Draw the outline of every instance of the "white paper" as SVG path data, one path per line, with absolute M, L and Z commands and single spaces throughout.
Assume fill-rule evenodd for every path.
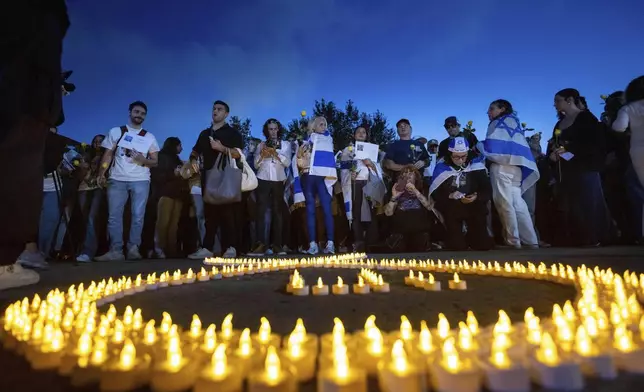
M 374 163 L 378 161 L 378 157 L 379 149 L 378 145 L 370 143 L 362 142 L 355 142 L 355 159 L 358 160 L 370 159 Z
M 146 138 L 138 135 L 137 133 L 127 132 L 120 141 L 118 145 L 119 147 L 132 150 L 137 151 L 143 154 L 147 154 L 154 139 L 150 138 Z
M 571 160 L 574 156 L 574 154 L 570 152 L 565 152 L 561 154 L 560 153 L 560 157 L 565 160 L 567 161 Z

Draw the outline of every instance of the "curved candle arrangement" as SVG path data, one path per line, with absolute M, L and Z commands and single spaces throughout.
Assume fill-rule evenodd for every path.
M 584 389 L 584 375 L 608 379 L 617 377 L 617 369 L 644 374 L 644 317 L 639 301 L 644 299 L 644 276 L 627 271 L 622 275 L 595 267 L 552 264 L 451 261 L 383 260 L 378 262 L 354 255 L 296 259 L 207 259 L 204 264 L 218 266 L 208 270 L 151 274 L 147 276 L 124 277 L 70 286 L 66 291 L 51 290 L 43 300 L 38 295 L 15 302 L 5 309 L 0 334 L 4 347 L 24 356 L 35 370 L 55 369 L 62 375 L 70 376 L 72 385 L 82 386 L 97 382 L 102 390 L 127 391 L 149 384 L 156 391 L 198 390 L 239 391 L 245 379 L 252 391 L 297 391 L 297 382 L 317 378 L 318 391 L 352 390 L 366 391 L 366 375 L 376 376 L 382 391 L 426 391 L 429 385 L 440 390 L 478 391 L 483 384 L 490 390 L 529 390 L 531 380 L 547 388 L 575 390 Z M 127 306 L 120 316 L 112 304 L 105 313 L 97 307 L 143 291 L 230 277 L 298 268 L 347 268 L 359 270 L 359 282 L 351 286 L 355 293 L 389 292 L 389 285 L 376 270 L 411 270 L 404 283 L 428 290 L 441 290 L 431 273 L 439 272 L 453 274 L 449 289 L 465 289 L 463 275 L 485 275 L 542 280 L 575 286 L 578 293 L 575 301 L 553 306 L 552 317 L 541 320 L 529 307 L 522 322 L 513 322 L 503 310 L 495 325 L 481 329 L 472 311 L 454 330 L 442 313 L 433 329 L 424 320 L 416 332 L 406 317 L 402 316 L 400 330 L 387 333 L 377 327 L 374 315 L 368 318 L 362 331 L 350 335 L 336 317 L 333 332 L 320 338 L 307 333 L 301 318 L 289 336 L 282 337 L 272 333 L 268 320 L 263 317 L 257 334 L 233 328 L 232 313 L 224 319 L 218 331 L 214 323 L 204 328 L 195 314 L 188 330 L 184 331 L 173 322 L 170 314 L 164 313 L 161 322 L 143 319 L 141 310 Z M 300 294 L 309 289 L 300 277 L 290 282 L 287 290 Z M 320 281 L 313 288 L 314 295 L 328 295 L 330 289 Z M 348 292 L 349 285 L 339 282 L 334 287 L 333 294 Z

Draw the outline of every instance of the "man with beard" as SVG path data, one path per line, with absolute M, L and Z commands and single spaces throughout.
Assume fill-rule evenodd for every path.
M 226 121 L 229 114 L 229 104 L 219 100 L 214 102 L 212 110 L 212 125 L 201 132 L 190 156 L 190 160 L 193 164 L 193 168 L 198 172 L 199 168 L 196 162 L 201 156 L 203 164 L 203 172 L 201 178 L 203 191 L 205 192 L 207 179 L 205 173 L 214 167 L 216 161 L 221 154 L 229 154 L 235 159 L 242 158 L 237 149 L 244 150 L 242 134 L 230 126 Z M 201 259 L 214 256 L 212 252 L 217 232 L 221 228 L 221 247 L 224 252 L 223 257 L 236 257 L 241 244 L 241 233 L 244 216 L 242 209 L 242 202 L 228 204 L 216 205 L 204 203 L 204 212 L 206 233 L 203 243 L 203 247 L 196 252 L 188 256 L 191 259 Z
M 438 148 L 438 152 L 437 157 L 438 160 L 442 159 L 448 154 L 450 142 L 457 137 L 464 137 L 467 141 L 470 149 L 470 153 L 473 152 L 478 141 L 477 137 L 471 132 L 466 133 L 461 130 L 461 126 L 455 116 L 451 116 L 445 119 L 444 126 L 449 136 L 441 142 Z
M 97 261 L 111 261 L 124 259 L 123 248 L 123 214 L 129 196 L 131 203 L 131 224 L 127 249 L 127 258 L 131 260 L 137 260 L 142 258 L 139 249 L 140 244 L 146 205 L 150 188 L 150 167 L 155 167 L 157 163 L 159 148 L 156 138 L 149 132 L 141 128 L 147 113 L 147 106 L 142 101 L 136 101 L 129 105 L 129 121 L 127 125 L 113 128 L 109 131 L 102 144 L 105 151 L 101 161 L 97 181 L 101 187 L 107 184 L 108 214 L 108 231 L 110 239 L 110 250 L 105 254 L 96 258 Z M 106 173 L 109 169 L 109 179 L 106 181 Z
M 62 104 L 61 83 L 61 57 L 63 40 L 69 25 L 65 0 L 24 0 L 11 3 L 11 10 L 0 24 L 0 54 L 0 163 L 1 176 L 5 185 L 0 193 L 0 221 L 6 228 L 0 237 L 0 290 L 34 284 L 40 280 L 36 272 L 24 269 L 15 262 L 27 243 L 35 241 L 38 235 L 38 225 L 42 202 L 44 150 L 49 128 L 56 124 L 59 118 Z

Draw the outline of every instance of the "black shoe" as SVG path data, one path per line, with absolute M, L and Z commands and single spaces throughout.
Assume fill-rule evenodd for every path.
M 247 255 L 253 257 L 260 257 L 264 256 L 267 250 L 267 246 L 261 243 L 256 243 L 256 244 Z

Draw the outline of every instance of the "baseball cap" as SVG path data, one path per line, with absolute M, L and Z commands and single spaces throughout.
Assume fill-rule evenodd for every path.
M 439 143 L 436 139 L 432 139 L 430 140 L 429 140 L 428 144 L 431 145 L 439 145 Z

